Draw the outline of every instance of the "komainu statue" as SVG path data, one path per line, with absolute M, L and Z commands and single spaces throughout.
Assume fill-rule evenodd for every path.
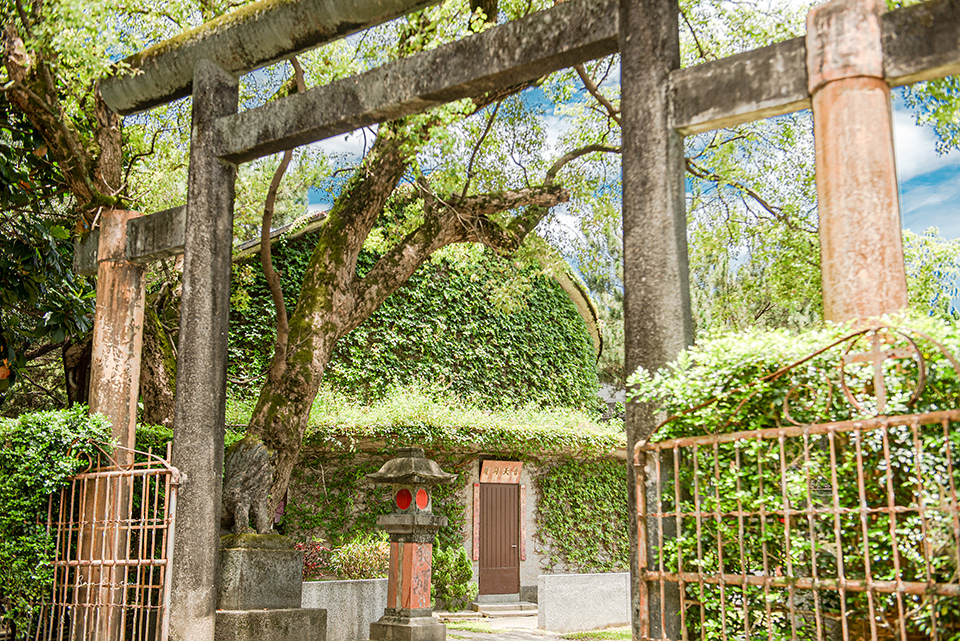
M 269 491 L 272 483 L 274 454 L 256 437 L 248 436 L 228 447 L 225 456 L 221 519 L 221 528 L 224 533 L 250 533 L 254 531 L 250 526 L 250 518 L 253 518 L 256 533 L 261 534 L 271 533 L 273 520 L 268 512 L 268 501 Z

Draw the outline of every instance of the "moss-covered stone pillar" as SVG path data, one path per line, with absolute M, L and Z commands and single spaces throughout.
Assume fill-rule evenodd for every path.
M 213 119 L 236 112 L 238 101 L 238 79 L 207 60 L 200 60 L 194 69 L 192 133 L 188 187 L 180 333 L 179 337 L 172 463 L 183 473 L 178 499 L 171 572 L 170 641 L 213 641 L 215 631 L 223 458 L 228 324 L 236 167 L 217 159 Z
M 680 67 L 677 0 L 620 0 L 620 20 L 624 282 L 625 370 L 632 373 L 640 366 L 652 372 L 674 359 L 692 340 L 684 187 L 685 165 L 682 136 L 669 124 L 675 95 L 669 84 L 670 73 Z M 661 547 L 661 530 L 639 519 L 638 498 L 645 490 L 649 462 L 642 457 L 628 474 L 631 546 L 631 606 L 634 638 L 649 637 L 659 639 L 680 639 L 679 590 L 668 583 L 662 593 L 657 585 L 644 580 L 639 563 L 644 553 L 649 567 L 656 567 L 656 555 Z M 627 405 L 625 425 L 629 452 L 652 435 L 659 422 L 656 406 L 632 402 Z M 644 550 L 638 549 L 639 528 L 646 528 Z M 669 527 L 662 532 L 664 540 L 672 536 Z M 653 509 L 655 497 L 648 497 L 647 505 Z

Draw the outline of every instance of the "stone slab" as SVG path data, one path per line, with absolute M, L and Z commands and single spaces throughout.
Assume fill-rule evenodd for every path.
M 538 627 L 554 632 L 583 631 L 630 624 L 630 573 L 606 573 L 599 574 L 543 575 L 539 576 L 538 603 Z
M 509 594 L 480 594 L 475 598 L 474 602 L 478 604 L 509 604 L 521 602 L 521 593 L 511 593 Z
M 370 624 L 380 619 L 387 604 L 388 579 L 370 579 L 347 581 L 316 581 L 304 582 L 302 588 L 302 608 L 324 608 L 328 614 L 327 641 L 361 641 L 369 638 Z
M 220 550 L 220 576 L 217 594 L 217 610 L 248 610 L 300 608 L 302 600 L 302 552 L 294 549 L 225 548 Z
M 581 62 L 616 52 L 618 4 L 615 0 L 571 0 L 553 7 L 491 28 L 475 35 L 395 61 L 362 74 L 310 89 L 245 111 L 236 117 L 224 118 L 215 125 L 217 134 L 223 142 L 220 157 L 231 162 L 245 162 L 282 150 L 324 139 L 376 123 L 426 111 L 435 106 L 532 80 Z
M 520 602 L 530 602 L 536 604 L 538 601 L 538 585 L 525 585 L 521 584 L 520 589 Z
M 378 621 L 370 625 L 370 639 L 377 641 L 446 641 L 446 627 L 432 616 L 412 617 L 400 617 L 384 616 Z
M 327 612 L 322 609 L 298 609 L 289 609 L 241 611 L 217 611 L 214 641 L 325 641 Z

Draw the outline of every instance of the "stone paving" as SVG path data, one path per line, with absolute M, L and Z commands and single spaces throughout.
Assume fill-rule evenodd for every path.
M 478 627 L 489 628 L 491 632 L 480 632 L 454 629 L 450 629 L 448 623 L 447 639 L 451 640 L 482 641 L 552 641 L 560 638 L 560 633 L 547 631 L 537 628 L 537 617 L 532 616 L 524 617 L 510 617 L 498 619 L 480 619 L 476 621 L 466 622 L 463 624 L 475 623 Z

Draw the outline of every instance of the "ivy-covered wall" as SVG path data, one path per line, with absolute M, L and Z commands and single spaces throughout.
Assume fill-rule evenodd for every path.
M 489 407 L 505 407 L 529 404 L 600 411 L 594 344 L 576 307 L 557 282 L 531 267 L 524 267 L 479 248 L 456 248 L 425 264 L 362 325 L 341 339 L 325 375 L 325 382 L 368 402 L 382 397 L 393 388 L 421 381 L 436 383 L 459 396 Z M 266 368 L 272 353 L 275 313 L 259 267 L 254 258 L 234 265 L 230 335 L 230 367 L 233 380 L 251 379 L 249 392 L 255 392 L 258 377 Z M 300 238 L 276 242 L 274 259 L 283 282 L 288 308 L 292 311 L 314 239 L 311 233 Z M 365 252 L 361 257 L 360 272 L 371 267 L 376 256 Z
M 624 461 L 614 460 L 581 461 L 570 459 L 558 459 L 540 467 L 534 477 L 537 499 L 537 527 L 536 536 L 544 573 L 589 572 L 624 572 L 629 570 L 629 547 L 627 489 L 627 466 Z
M 305 452 L 294 471 L 283 521 L 284 533 L 300 541 L 322 540 L 335 547 L 378 530 L 377 517 L 392 511 L 392 496 L 389 488 L 368 481 L 364 475 L 378 471 L 384 462 L 396 454 L 396 448 L 383 448 L 372 452 Z M 441 548 L 462 546 L 462 534 L 465 522 L 464 495 L 471 458 L 427 451 L 426 455 L 439 463 L 444 471 L 459 475 L 453 484 L 436 487 L 433 494 L 433 513 L 448 517 L 448 525 L 439 530 L 437 544 Z
M 527 490 L 528 501 L 533 501 L 533 519 L 527 522 L 528 558 L 537 565 L 532 574 L 548 573 L 628 571 L 629 562 L 628 516 L 626 494 L 626 464 L 621 460 L 602 459 L 582 461 L 566 456 L 551 455 L 539 457 L 513 452 L 497 458 L 523 461 L 525 473 L 533 481 Z M 295 470 L 284 520 L 286 534 L 301 541 L 321 540 L 335 546 L 377 530 L 376 517 L 391 511 L 392 505 L 389 490 L 366 481 L 365 474 L 376 471 L 396 451 L 392 448 L 384 447 L 370 451 L 345 451 L 339 452 L 308 450 Z M 454 454 L 428 451 L 426 455 L 441 464 L 442 469 L 458 475 L 456 483 L 436 488 L 434 495 L 434 511 L 448 518 L 448 525 L 438 532 L 438 548 L 468 548 L 472 526 L 472 482 L 477 480 L 479 469 L 478 456 L 473 453 Z

